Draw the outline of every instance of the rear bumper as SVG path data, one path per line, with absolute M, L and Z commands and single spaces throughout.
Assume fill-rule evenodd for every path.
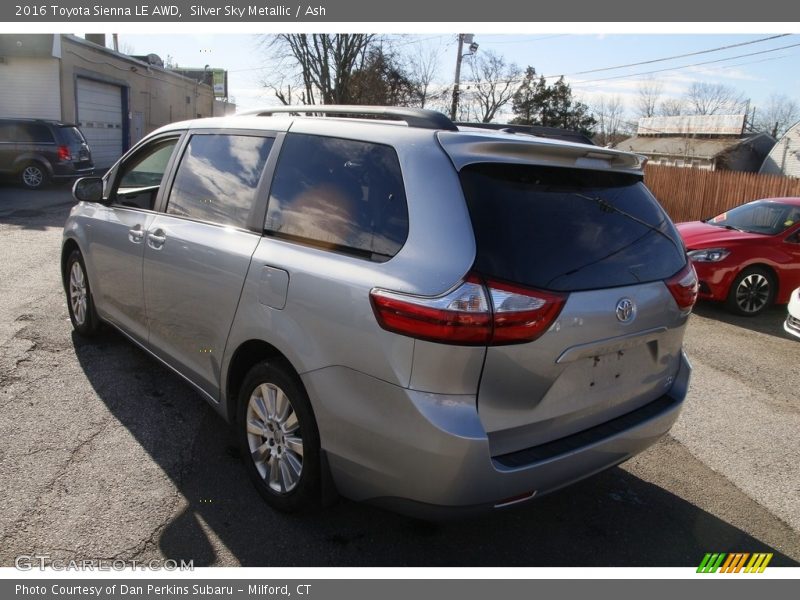
M 94 165 L 90 163 L 88 166 L 77 166 L 71 163 L 60 163 L 53 166 L 52 180 L 69 180 L 92 175 L 95 170 Z
M 677 418 L 687 391 L 691 367 L 683 354 L 678 374 L 669 393 L 639 410 L 594 428 L 542 446 L 494 458 L 490 456 L 488 440 L 478 418 L 474 396 L 448 396 L 416 392 L 398 387 L 340 367 L 325 369 L 303 376 L 316 413 L 323 447 L 327 454 L 333 479 L 340 493 L 355 500 L 372 502 L 417 517 L 441 518 L 511 505 L 551 492 L 618 464 L 648 448 L 668 431 Z

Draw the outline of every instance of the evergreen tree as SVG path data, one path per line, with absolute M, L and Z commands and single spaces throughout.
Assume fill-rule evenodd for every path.
M 571 88 L 562 77 L 550 87 L 543 76 L 536 77 L 535 68 L 528 66 L 523 81 L 514 96 L 512 104 L 512 110 L 516 116 L 510 123 L 556 127 L 578 131 L 586 135 L 591 135 L 596 122 L 595 118 L 590 114 L 589 107 L 573 98 Z

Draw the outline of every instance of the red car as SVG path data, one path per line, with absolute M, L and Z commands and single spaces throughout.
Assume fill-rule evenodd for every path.
M 800 286 L 800 198 L 770 198 L 747 203 L 704 221 L 678 223 L 677 227 L 693 262 L 700 282 L 699 298 L 726 302 L 727 307 L 736 314 L 752 316 L 757 315 L 774 303 L 787 304 L 792 290 Z

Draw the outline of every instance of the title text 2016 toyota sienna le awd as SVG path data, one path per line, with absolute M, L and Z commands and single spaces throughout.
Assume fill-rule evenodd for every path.
M 75 185 L 76 204 L 64 228 L 62 268 L 70 315 L 77 333 L 91 335 L 102 321 L 112 325 L 191 383 L 236 429 L 249 473 L 266 502 L 283 511 L 308 507 L 333 493 L 423 515 L 512 505 L 557 489 L 619 463 L 653 444 L 675 422 L 687 390 L 690 367 L 681 349 L 685 326 L 697 293 L 697 280 L 675 228 L 643 183 L 640 157 L 597 147 L 455 126 L 440 113 L 413 109 L 313 106 L 314 116 L 297 116 L 306 106 L 170 124 L 138 143 L 101 179 L 85 178 Z

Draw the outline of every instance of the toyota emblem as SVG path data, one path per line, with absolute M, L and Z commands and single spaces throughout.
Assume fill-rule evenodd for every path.
M 623 323 L 630 323 L 636 317 L 636 305 L 630 298 L 622 298 L 617 302 L 615 312 L 618 320 Z

